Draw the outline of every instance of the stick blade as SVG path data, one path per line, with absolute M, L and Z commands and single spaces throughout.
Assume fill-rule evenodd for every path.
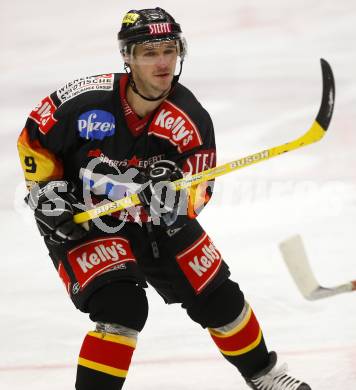
M 303 243 L 300 235 L 295 235 L 280 243 L 279 247 L 286 265 L 299 290 L 306 299 L 310 300 L 314 300 L 313 294 L 320 286 L 314 275 L 309 263 Z
M 321 63 L 323 83 L 323 88 L 321 105 L 317 116 L 316 121 L 320 124 L 325 132 L 328 128 L 333 114 L 335 99 L 335 83 L 332 69 L 329 63 L 324 59 L 320 59 Z

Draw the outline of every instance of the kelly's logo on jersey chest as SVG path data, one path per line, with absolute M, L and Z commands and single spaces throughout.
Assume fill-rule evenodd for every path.
M 151 122 L 149 129 L 149 134 L 165 139 L 177 147 L 178 151 L 181 153 L 202 145 L 202 140 L 199 131 L 189 116 L 175 105 L 169 101 L 165 101 Z
M 90 140 L 101 140 L 106 137 L 111 136 L 115 133 L 115 118 L 113 114 L 107 111 L 101 110 L 92 110 L 84 113 L 78 118 L 77 124 L 80 137 Z

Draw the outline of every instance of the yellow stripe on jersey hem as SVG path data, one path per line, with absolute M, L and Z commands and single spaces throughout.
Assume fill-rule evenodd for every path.
M 231 337 L 233 335 L 237 333 L 243 329 L 246 326 L 250 319 L 252 314 L 252 310 L 250 306 L 249 307 L 245 317 L 244 318 L 236 327 L 229 331 L 230 332 L 224 333 L 218 332 L 209 327 L 209 330 L 210 334 L 216 337 L 223 338 Z
M 83 358 L 79 358 L 78 361 L 78 365 L 79 365 L 98 371 L 117 377 L 126 378 L 128 371 L 115 368 L 102 364 L 91 361 Z
M 125 336 L 117 335 L 109 333 L 103 333 L 91 331 L 92 332 L 88 332 L 88 335 L 102 340 L 107 341 L 113 342 L 135 348 L 137 343 L 135 339 L 126 337 Z
M 256 339 L 256 340 L 246 347 L 236 351 L 225 351 L 220 349 L 220 352 L 225 355 L 230 356 L 236 356 L 244 354 L 250 351 L 259 345 L 261 341 L 262 337 L 262 330 L 260 329 L 258 336 Z

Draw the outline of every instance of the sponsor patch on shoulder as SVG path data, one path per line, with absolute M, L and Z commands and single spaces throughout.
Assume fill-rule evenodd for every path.
M 79 78 L 68 83 L 63 86 L 56 91 L 58 99 L 63 103 L 83 93 L 90 91 L 94 91 L 99 90 L 108 91 L 113 90 L 114 80 L 114 74 L 103 74 L 103 75 L 83 77 L 84 78 Z
M 54 117 L 54 114 L 57 108 L 50 96 L 45 97 L 34 109 L 30 114 L 29 117 L 36 122 L 39 126 L 39 131 L 43 134 L 47 134 L 57 121 Z
M 115 118 L 113 114 L 107 111 L 101 110 L 92 110 L 84 113 L 79 116 L 77 124 L 80 137 L 90 140 L 101 140 L 106 137 L 111 136 L 115 133 Z
M 161 106 L 161 108 L 154 117 L 150 125 L 148 134 L 156 136 L 167 140 L 177 147 L 178 151 L 181 153 L 202 145 L 202 140 L 199 131 L 194 123 L 188 115 L 170 101 L 165 101 Z

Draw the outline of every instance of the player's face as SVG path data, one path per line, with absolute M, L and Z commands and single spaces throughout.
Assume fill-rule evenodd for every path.
M 163 41 L 165 42 L 160 42 L 141 44 L 136 46 L 130 65 L 137 88 L 149 97 L 157 97 L 170 89 L 174 74 L 178 55 L 177 50 L 176 41 Z

